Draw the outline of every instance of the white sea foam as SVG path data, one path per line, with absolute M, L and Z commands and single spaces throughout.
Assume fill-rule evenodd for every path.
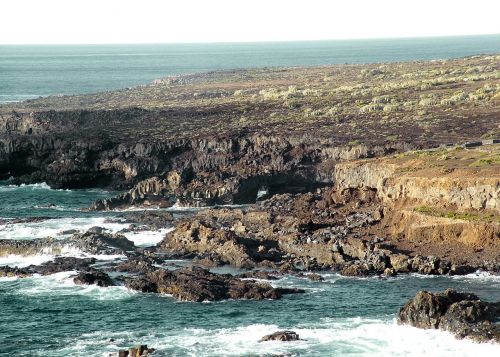
M 17 267 L 22 268 L 31 265 L 39 265 L 54 259 L 54 255 L 46 254 L 41 254 L 26 256 L 12 254 L 4 257 L 0 257 L 0 266 L 6 266 Z
M 106 222 L 106 217 L 81 217 L 77 218 L 66 218 L 48 219 L 43 221 L 0 225 L 0 239 L 31 239 L 49 237 L 65 237 L 59 234 L 64 231 L 76 230 L 84 232 L 90 228 L 96 226 L 102 227 L 111 231 L 112 232 L 116 232 L 129 226 L 129 224 L 114 222 Z
M 24 189 L 39 190 L 50 190 L 65 191 L 70 192 L 70 190 L 66 189 L 67 190 L 61 189 L 54 189 L 50 187 L 47 183 L 43 182 L 42 183 L 28 184 L 12 185 L 8 185 L 0 186 L 0 191 L 9 191 L 22 188 Z
M 73 278 L 78 273 L 74 271 L 68 271 L 45 276 L 36 275 L 32 277 L 20 279 L 19 280 L 17 289 L 14 290 L 17 294 L 39 296 L 65 296 L 84 295 L 97 300 L 119 300 L 136 295 L 137 293 L 121 286 L 101 287 L 94 285 L 78 285 L 73 282 Z
M 38 254 L 25 256 L 12 254 L 4 257 L 0 257 L 0 266 L 7 266 L 23 268 L 32 265 L 39 265 L 47 262 L 52 260 L 57 257 L 69 257 L 90 258 L 94 258 L 101 261 L 109 261 L 126 258 L 124 255 L 107 255 L 99 254 L 97 255 L 87 254 L 77 249 L 73 248 L 67 248 L 63 250 L 62 254 L 56 255 L 45 253 L 40 253 Z
M 207 207 L 192 207 L 179 205 L 177 202 L 172 206 L 170 207 L 165 209 L 165 211 L 183 211 L 192 212 L 207 209 Z M 243 208 L 249 205 L 245 205 L 229 204 L 227 205 L 217 205 L 210 207 L 213 208 Z
M 38 265 L 52 260 L 56 257 L 67 257 L 94 258 L 103 261 L 122 259 L 126 257 L 122 255 L 88 254 L 77 248 L 70 246 L 64 246 L 55 253 L 52 248 L 48 247 L 41 250 L 36 254 L 28 255 L 23 255 L 11 254 L 6 256 L 0 257 L 0 266 L 23 267 L 31 265 Z
M 171 228 L 160 229 L 159 231 L 139 231 L 123 233 L 125 237 L 134 242 L 135 245 L 139 247 L 146 247 L 153 246 L 159 243 L 164 237 L 167 233 L 172 231 L 175 228 L 171 227 Z
M 270 342 L 258 343 L 259 339 L 264 335 L 284 328 L 273 325 L 253 325 L 231 329 L 223 329 L 212 331 L 197 329 L 187 331 L 186 335 L 178 336 L 174 341 L 170 340 L 159 341 L 156 345 L 160 348 L 175 348 L 178 343 L 182 349 L 190 351 L 193 356 L 209 356 L 216 355 L 221 356 L 265 354 L 297 353 L 301 355 L 372 356 L 497 356 L 500 351 L 498 346 L 487 344 L 480 345 L 469 341 L 458 341 L 451 334 L 434 330 L 422 330 L 406 326 L 399 326 L 392 322 L 388 323 L 379 320 L 351 319 L 344 319 L 338 322 L 327 324 L 322 324 L 314 328 L 289 327 L 299 334 L 302 341 L 289 342 L 285 344 L 280 342 Z
M 168 355 L 197 356 L 235 356 L 284 354 L 306 356 L 388 356 L 473 357 L 477 356 L 486 357 L 499 356 L 500 346 L 492 344 L 478 344 L 468 340 L 458 340 L 449 333 L 436 330 L 422 330 L 407 326 L 399 326 L 394 321 L 357 318 L 343 319 L 326 319 L 308 324 L 312 326 L 279 326 L 272 324 L 255 324 L 233 328 L 211 329 L 194 328 L 171 330 L 154 329 L 123 332 L 115 332 L 102 331 L 82 335 L 78 341 L 69 343 L 60 352 L 66 354 L 83 355 L 90 352 L 106 354 L 127 346 L 136 341 L 152 346 Z M 274 341 L 260 343 L 259 341 L 264 335 L 283 329 L 290 329 L 298 333 L 302 340 L 285 343 Z M 111 337 L 115 342 L 109 343 Z
M 49 237 L 65 238 L 72 234 L 61 234 L 62 232 L 75 230 L 83 233 L 92 227 L 98 226 L 106 229 L 112 233 L 116 233 L 130 226 L 130 223 L 114 222 L 109 222 L 106 217 L 81 217 L 77 218 L 66 218 L 48 219 L 43 221 L 0 225 L 0 239 L 31 239 Z M 166 233 L 170 232 L 173 228 L 166 228 L 155 231 L 148 230 L 123 233 L 127 238 L 134 242 L 135 246 L 145 247 L 155 245 L 161 241 Z
M 486 282 L 493 282 L 500 283 L 500 275 L 487 272 L 483 271 L 477 271 L 477 272 L 460 276 L 461 275 L 451 276 L 452 279 L 459 280 L 476 280 Z

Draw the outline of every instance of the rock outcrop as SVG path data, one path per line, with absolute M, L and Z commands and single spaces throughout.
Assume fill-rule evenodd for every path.
M 108 255 L 117 254 L 122 254 L 129 251 L 134 251 L 136 248 L 133 242 L 128 239 L 124 236 L 119 234 L 113 234 L 98 230 L 97 233 L 91 230 L 82 234 L 78 233 L 73 235 L 67 240 L 67 244 L 77 248 L 87 253 L 94 254 L 104 254 Z
M 91 270 L 80 272 L 73 280 L 75 284 L 82 285 L 96 285 L 102 287 L 114 286 L 115 285 L 109 275 L 101 271 L 95 269 L 91 269 Z
M 145 292 L 153 292 L 171 295 L 178 300 L 199 302 L 208 301 L 216 301 L 228 299 L 249 299 L 253 300 L 272 299 L 279 299 L 285 294 L 301 293 L 305 291 L 299 289 L 275 288 L 266 283 L 260 283 L 250 280 L 242 280 L 229 275 L 221 275 L 212 273 L 207 270 L 196 267 L 191 267 L 171 271 L 169 270 L 160 269 L 135 278 L 125 278 L 125 284 L 128 288 Z
M 459 338 L 470 338 L 480 342 L 494 341 L 500 344 L 500 327 L 499 323 L 500 315 L 500 302 L 487 302 L 481 301 L 475 294 L 457 292 L 453 290 L 449 289 L 442 293 L 433 293 L 425 291 L 421 291 L 401 309 L 398 315 L 398 322 L 402 324 L 409 324 L 415 327 L 427 329 L 440 329 L 454 333 Z
M 339 195 L 336 190 L 322 189 L 313 194 L 279 195 L 246 209 L 209 209 L 201 211 L 193 217 L 179 220 L 175 223 L 175 229 L 167 235 L 159 245 L 160 250 L 174 256 L 185 256 L 193 253 L 196 263 L 209 266 L 228 264 L 238 267 L 278 267 L 283 272 L 293 272 L 298 269 L 312 270 L 335 269 L 347 276 L 362 276 L 376 274 L 385 274 L 391 276 L 398 273 L 416 272 L 422 274 L 467 274 L 479 268 L 492 268 L 481 263 L 472 266 L 463 261 L 457 262 L 436 256 L 409 255 L 400 250 L 386 234 L 385 228 L 380 228 L 383 218 L 382 209 L 372 191 L 351 192 L 347 195 Z
M 43 254 L 59 255 L 75 249 L 81 252 L 89 254 L 101 254 L 112 255 L 123 254 L 127 252 L 134 251 L 136 248 L 133 242 L 129 240 L 123 235 L 108 233 L 101 229 L 92 229 L 84 233 L 76 233 L 67 239 L 43 238 L 27 240 L 0 239 L 0 257 L 11 255 L 30 256 L 45 253 Z

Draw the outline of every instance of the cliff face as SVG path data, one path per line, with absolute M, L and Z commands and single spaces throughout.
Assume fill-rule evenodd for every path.
M 181 205 L 200 206 L 217 204 L 250 203 L 255 201 L 260 190 L 264 190 L 266 196 L 287 192 L 307 192 L 321 186 L 331 184 L 333 169 L 336 163 L 345 160 L 384 155 L 390 152 L 405 150 L 409 145 L 403 144 L 368 147 L 367 146 L 337 147 L 325 142 L 305 143 L 293 138 L 271 137 L 260 135 L 252 135 L 234 138 L 194 139 L 183 142 L 182 149 L 177 150 L 176 155 L 159 154 L 155 160 L 162 163 L 155 171 L 155 175 L 138 182 L 127 192 L 116 198 L 96 203 L 95 209 L 107 209 L 130 205 L 154 205 L 167 206 L 176 201 Z
M 275 136 L 243 131 L 229 133 L 202 135 L 189 129 L 178 137 L 156 137 L 158 130 L 170 123 L 179 130 L 178 113 L 132 109 L 85 111 L 84 110 L 19 113 L 14 112 L 0 116 L 0 173 L 0 180 L 15 176 L 15 183 L 45 182 L 54 187 L 64 188 L 105 187 L 131 190 L 115 200 L 97 203 L 96 208 L 110 208 L 124 205 L 141 204 L 170 205 L 177 200 L 184 205 L 207 205 L 227 203 L 245 203 L 255 201 L 258 190 L 265 186 L 269 194 L 285 192 L 304 192 L 332 182 L 332 171 L 335 164 L 340 161 L 379 156 L 406 150 L 415 146 L 402 143 L 379 145 L 342 145 L 333 139 L 320 136 L 314 138 L 306 134 L 291 136 L 281 135 Z M 163 115 L 169 115 L 161 128 L 157 126 Z M 149 125 L 156 135 L 149 135 Z M 195 115 L 184 111 L 184 116 Z
M 458 168 L 451 166 L 450 168 L 442 167 L 435 168 L 422 166 L 421 162 L 402 162 L 398 163 L 396 159 L 381 159 L 377 160 L 340 163 L 335 166 L 334 177 L 336 187 L 341 190 L 352 188 L 371 188 L 376 189 L 378 198 L 386 204 L 397 207 L 414 206 L 427 206 L 447 208 L 453 208 L 461 211 L 470 209 L 477 210 L 485 209 L 500 212 L 500 173 L 496 164 L 479 172 L 477 168 L 464 165 Z M 498 149 L 495 144 L 494 150 Z
M 340 192 L 356 190 L 372 190 L 384 206 L 384 225 L 387 231 L 395 240 L 395 244 L 401 249 L 409 251 L 417 251 L 423 254 L 445 256 L 458 256 L 485 250 L 493 253 L 492 257 L 497 260 L 500 247 L 500 163 L 499 159 L 500 145 L 489 145 L 480 149 L 468 150 L 455 148 L 424 152 L 409 153 L 386 158 L 340 163 L 335 166 L 334 175 L 336 189 Z
M 477 221 L 473 221 L 457 218 L 438 217 L 409 210 L 399 210 L 392 213 L 386 221 L 390 223 L 390 228 L 389 232 L 395 236 L 404 236 L 408 241 L 419 243 L 426 242 L 430 244 L 440 243 L 444 245 L 457 243 L 475 249 L 498 246 L 500 235 L 500 223 L 496 222 Z

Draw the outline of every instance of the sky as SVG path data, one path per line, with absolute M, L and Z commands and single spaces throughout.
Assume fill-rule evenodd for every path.
M 0 0 L 0 44 L 157 43 L 273 41 L 408 37 L 490 34 L 500 34 L 500 0 L 288 0 L 59 0 Z

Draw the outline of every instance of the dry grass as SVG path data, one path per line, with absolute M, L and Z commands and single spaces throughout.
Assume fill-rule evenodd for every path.
M 0 107 L 0 115 L 8 115 L 13 110 L 22 113 L 54 110 L 118 110 L 126 108 L 140 108 L 150 112 L 146 120 L 141 116 L 140 123 L 147 123 L 148 127 L 125 121 L 103 129 L 108 134 L 131 139 L 141 137 L 161 138 L 247 131 L 263 131 L 269 134 L 287 133 L 292 134 L 315 133 L 346 143 L 352 141 L 381 141 L 397 138 L 401 140 L 440 143 L 447 141 L 453 142 L 484 136 L 497 130 L 500 124 L 500 56 L 476 56 L 463 59 L 425 62 L 410 62 L 364 65 L 341 65 L 305 68 L 249 69 L 170 77 L 151 84 L 123 90 L 87 95 L 42 98 Z

